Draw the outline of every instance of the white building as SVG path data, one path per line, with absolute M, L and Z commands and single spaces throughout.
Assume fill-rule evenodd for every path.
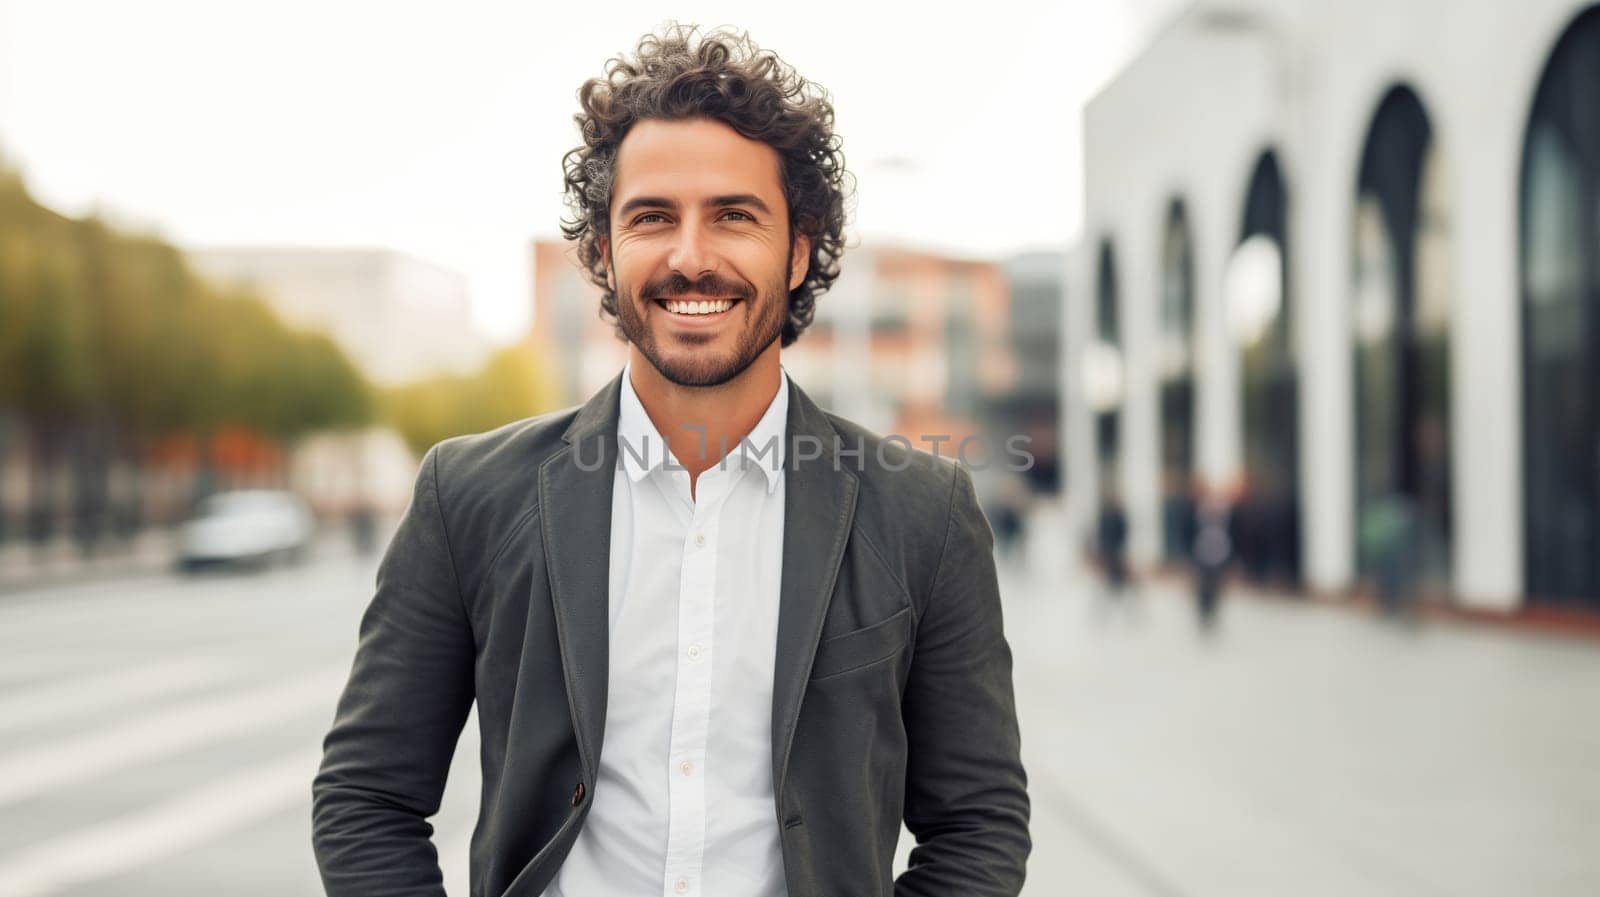
M 1135 562 L 1182 556 L 1187 485 L 1253 483 L 1257 571 L 1336 593 L 1357 584 L 1364 569 L 1361 533 L 1390 496 L 1404 496 L 1418 513 L 1426 581 L 1465 606 L 1508 611 L 1529 603 L 1600 603 L 1600 5 L 1572 0 L 1229 0 L 1203 0 L 1184 11 L 1086 108 L 1084 237 L 1068 264 L 1065 442 L 1074 526 L 1090 532 L 1101 500 L 1116 494 L 1127 510 Z
M 290 324 L 329 333 L 369 377 L 391 386 L 441 372 L 467 373 L 483 362 L 489 346 L 471 325 L 470 295 L 466 278 L 459 273 L 400 252 L 378 249 L 227 248 L 188 251 L 186 255 L 199 274 L 220 282 L 242 286 L 263 296 Z

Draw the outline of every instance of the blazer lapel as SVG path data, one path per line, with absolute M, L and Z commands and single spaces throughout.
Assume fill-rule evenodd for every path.
M 581 409 L 563 436 L 568 446 L 549 457 L 538 472 L 542 540 L 567 691 L 580 754 L 591 788 L 597 772 L 606 711 L 609 650 L 609 564 L 612 491 L 617 454 L 616 439 L 620 374 Z
M 839 567 L 852 525 L 858 486 L 856 474 L 835 460 L 837 434 L 821 410 L 791 380 L 784 463 L 786 471 L 783 548 L 779 615 L 774 678 L 772 730 L 774 786 L 780 807 L 795 727 Z M 796 449 L 801 446 L 811 453 L 820 448 L 820 458 L 800 461 Z

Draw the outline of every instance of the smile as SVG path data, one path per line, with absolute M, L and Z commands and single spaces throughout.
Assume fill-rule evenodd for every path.
M 706 315 L 720 313 L 731 309 L 738 299 L 723 299 L 703 300 L 659 299 L 655 301 L 671 313 L 683 315 Z

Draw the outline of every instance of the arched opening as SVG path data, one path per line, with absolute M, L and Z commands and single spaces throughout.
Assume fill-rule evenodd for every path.
M 1527 591 L 1534 599 L 1600 606 L 1600 178 L 1600 9 L 1597 5 L 1578 16 L 1561 36 L 1541 76 L 1524 139 L 1519 207 L 1523 369 L 1524 535 Z
M 1185 207 L 1182 200 L 1174 199 L 1169 207 L 1163 241 L 1161 279 L 1161 336 L 1159 355 L 1163 512 L 1163 553 L 1167 559 L 1177 561 L 1189 557 L 1194 522 L 1195 498 L 1194 466 L 1194 320 L 1194 251 Z
M 1448 196 L 1444 167 L 1424 108 L 1414 92 L 1400 85 L 1386 93 L 1369 128 L 1358 175 L 1354 221 L 1352 322 L 1355 411 L 1356 563 L 1362 576 L 1378 576 L 1398 561 L 1410 566 L 1421 589 L 1447 593 L 1449 586 L 1451 526 L 1449 427 L 1449 367 Z
M 1122 399 L 1122 370 L 1118 284 L 1114 254 L 1110 240 L 1103 240 L 1100 247 L 1096 285 L 1095 337 L 1086 360 L 1085 378 L 1089 402 L 1094 418 L 1095 445 L 1101 506 L 1114 502 L 1119 494 L 1120 462 L 1120 423 Z
M 1244 467 L 1242 489 L 1235 515 L 1236 551 L 1245 572 L 1254 580 L 1293 586 L 1300 582 L 1300 521 L 1298 438 L 1298 376 L 1291 340 L 1292 297 L 1288 293 L 1287 193 L 1275 154 L 1271 150 L 1262 153 L 1250 177 L 1238 247 L 1231 256 L 1223 284 L 1233 338 L 1241 358 Z

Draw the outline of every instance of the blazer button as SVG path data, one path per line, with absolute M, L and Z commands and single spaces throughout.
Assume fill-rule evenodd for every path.
M 571 799 L 572 806 L 577 807 L 583 802 L 586 792 L 585 785 L 579 781 L 574 790 Z

